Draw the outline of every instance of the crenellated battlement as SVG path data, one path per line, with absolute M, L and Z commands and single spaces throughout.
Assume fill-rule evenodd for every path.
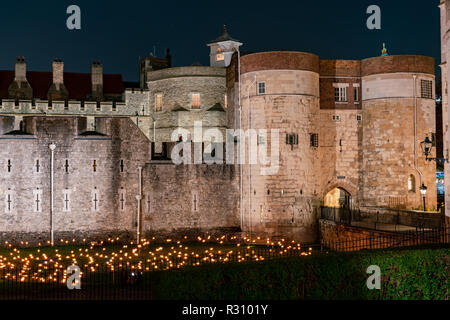
M 100 116 L 135 116 L 137 112 L 141 115 L 146 115 L 145 109 L 143 114 L 141 104 L 132 103 L 138 98 L 142 98 L 143 93 L 133 93 L 126 91 L 126 102 L 105 101 L 101 102 L 91 101 L 77 101 L 73 100 L 65 101 L 35 100 L 26 100 L 0 99 L 0 115 L 64 115 L 85 116 L 89 115 Z

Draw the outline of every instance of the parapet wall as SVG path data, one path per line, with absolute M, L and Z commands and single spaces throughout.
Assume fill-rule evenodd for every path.
M 319 73 L 319 57 L 314 54 L 301 52 L 283 51 L 274 51 L 272 52 L 265 52 L 245 55 L 241 57 L 241 74 L 243 74 L 255 71 L 274 70 L 297 70 L 310 71 Z
M 361 76 L 367 76 L 375 74 L 406 72 L 404 73 L 422 73 L 434 75 L 435 73 L 435 59 L 427 56 L 411 55 L 393 55 L 391 56 L 384 56 L 365 59 L 361 61 Z

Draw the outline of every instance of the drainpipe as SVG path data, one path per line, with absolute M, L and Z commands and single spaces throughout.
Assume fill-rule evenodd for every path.
M 141 209 L 142 189 L 142 166 L 140 166 L 138 167 L 139 173 L 139 193 L 136 197 L 137 201 L 137 231 L 136 235 L 138 245 L 140 242 L 140 237 L 141 233 L 140 231 L 141 227 L 140 223 L 141 217 Z
M 241 94 L 241 84 L 240 63 L 240 52 L 238 48 L 237 50 L 238 66 L 238 94 L 239 116 L 239 127 L 241 133 L 242 131 L 242 115 Z M 244 222 L 243 200 L 243 164 L 241 159 L 240 168 L 240 217 L 241 232 L 243 229 Z M 239 153 L 242 146 L 241 144 L 242 142 L 242 137 L 240 137 L 240 147 L 238 151 Z
M 48 146 L 51 152 L 50 175 L 51 184 L 50 193 L 50 212 L 51 232 L 51 246 L 54 246 L 54 194 L 54 152 L 56 148 L 56 144 L 52 143 Z
M 416 82 L 417 76 L 415 73 L 413 76 L 414 85 L 413 83 L 413 87 L 414 93 L 413 91 L 414 103 L 414 167 L 417 172 L 418 173 L 420 178 L 420 182 L 419 185 L 422 185 L 423 181 L 422 180 L 422 174 L 420 170 L 418 168 L 417 145 L 417 101 L 416 86 Z
M 248 126 L 249 138 L 248 143 L 249 141 L 249 147 L 251 143 L 251 135 L 250 131 L 251 127 L 251 113 L 250 94 L 250 90 L 252 86 L 256 83 L 256 74 L 253 81 L 249 86 L 248 89 Z M 248 172 L 249 180 L 249 222 L 250 238 L 251 236 L 251 226 L 252 228 L 251 221 L 251 174 L 250 153 L 250 148 L 249 149 L 249 154 L 248 158 L 249 162 L 249 174 Z

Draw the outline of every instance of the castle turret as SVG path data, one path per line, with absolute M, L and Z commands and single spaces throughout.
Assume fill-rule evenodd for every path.
M 18 57 L 15 66 L 15 79 L 10 85 L 8 89 L 8 95 L 10 99 L 22 99 L 31 100 L 33 97 L 33 91 L 30 85 L 27 80 L 26 75 L 26 64 L 25 59 L 22 55 L 22 57 Z
M 68 91 L 64 84 L 64 62 L 60 59 L 55 59 L 52 64 L 53 72 L 53 82 L 48 92 L 48 100 L 67 100 L 69 95 Z
M 224 25 L 222 30 L 222 34 L 216 39 L 207 44 L 210 48 L 210 66 L 215 67 L 228 67 L 230 64 L 232 56 L 234 52 L 239 51 L 239 47 L 243 44 L 237 40 L 231 38 L 227 31 L 226 25 Z

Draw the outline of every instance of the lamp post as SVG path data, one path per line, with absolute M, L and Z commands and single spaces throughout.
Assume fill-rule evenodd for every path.
M 419 188 L 423 198 L 423 203 L 424 211 L 426 211 L 426 196 L 427 188 L 423 183 L 422 186 Z
M 51 232 L 51 246 L 54 246 L 54 194 L 54 152 L 56 148 L 56 144 L 52 142 L 49 146 L 49 148 L 51 152 L 51 157 L 50 176 L 51 180 L 50 199 L 50 212 Z

